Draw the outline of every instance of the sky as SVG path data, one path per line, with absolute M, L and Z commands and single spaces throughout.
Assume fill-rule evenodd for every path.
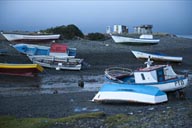
M 192 35 L 192 0 L 0 0 L 0 30 L 7 31 L 14 31 L 18 30 L 25 31 L 37 31 L 53 27 L 64 25 L 74 24 L 84 33 L 100 32 L 102 33 L 106 32 L 106 27 L 111 25 L 111 30 L 115 24 L 125 25 L 129 28 L 129 32 L 133 32 L 133 27 L 145 24 L 153 25 L 153 32 L 164 32 L 173 34 L 188 35 Z

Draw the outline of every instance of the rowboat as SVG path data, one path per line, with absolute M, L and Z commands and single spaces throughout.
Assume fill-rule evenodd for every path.
M 50 47 L 46 46 L 37 45 L 29 44 L 17 44 L 12 46 L 18 51 L 22 53 L 30 56 L 33 55 L 49 55 Z
M 175 73 L 171 65 L 152 65 L 151 67 L 152 62 L 149 58 L 148 61 L 144 64 L 147 64 L 147 67 L 138 69 L 133 71 L 132 71 L 129 69 L 125 70 L 124 68 L 109 68 L 105 70 L 105 75 L 107 79 L 113 82 L 121 83 L 127 85 L 136 85 L 151 86 L 159 88 L 162 91 L 168 92 L 171 91 L 175 91 L 180 90 L 188 86 L 188 76 L 186 75 L 179 75 Z
M 36 64 L 12 64 L 4 63 L 0 63 L 0 74 L 12 75 L 25 76 L 34 76 L 38 73 L 43 71 L 43 69 L 40 65 Z
M 2 35 L 9 41 L 40 41 L 51 40 L 55 40 L 59 39 L 60 35 L 61 34 L 56 34 L 42 35 L 38 34 L 34 35 L 24 34 L 19 34 L 7 33 L 3 33 L 1 32 Z
M 161 40 L 157 39 L 153 39 L 153 35 L 141 35 L 140 38 L 133 38 L 125 36 L 117 35 L 111 35 L 111 36 L 115 43 L 125 43 L 130 44 L 128 43 L 135 44 L 156 44 Z
M 38 64 L 44 67 L 49 68 L 53 68 L 57 70 L 61 70 L 59 69 L 66 70 L 81 70 L 82 64 L 83 59 L 73 58 L 57 58 L 53 56 L 29 56 L 30 59 L 33 63 Z
M 147 59 L 149 56 L 152 60 L 167 61 L 178 62 L 182 62 L 183 58 L 181 57 L 175 56 L 171 56 L 159 53 L 152 53 L 146 52 L 136 51 L 132 50 L 132 52 L 136 58 L 141 59 Z
M 115 83 L 117 84 L 105 84 L 101 87 L 99 91 L 94 97 L 92 100 L 92 101 L 97 102 L 134 102 L 151 104 L 155 104 L 165 102 L 168 100 L 166 95 L 165 92 L 159 90 L 158 88 L 149 86 L 133 85 L 129 85 L 121 84 Z

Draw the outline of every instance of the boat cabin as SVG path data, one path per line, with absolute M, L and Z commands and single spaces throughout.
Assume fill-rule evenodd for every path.
M 135 83 L 156 83 L 165 81 L 169 79 L 175 78 L 177 76 L 176 73 L 175 73 L 170 65 L 155 65 L 153 66 L 152 66 L 140 69 L 135 71 L 134 74 L 135 79 Z
M 76 56 L 76 48 L 68 48 L 68 46 L 66 44 L 54 43 L 52 45 L 51 43 L 50 54 L 52 56 L 61 57 Z

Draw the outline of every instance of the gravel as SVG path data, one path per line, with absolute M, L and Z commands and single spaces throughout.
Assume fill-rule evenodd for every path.
M 115 44 L 111 39 L 106 41 L 69 40 L 59 42 L 66 43 L 71 47 L 77 47 L 77 58 L 84 58 L 84 66 L 82 70 L 78 72 L 74 71 L 57 71 L 53 69 L 47 69 L 37 77 L 33 78 L 0 75 L 0 115 L 11 115 L 19 118 L 28 117 L 45 117 L 54 118 L 65 117 L 77 114 L 95 112 L 103 112 L 107 115 L 101 118 L 87 119 L 81 119 L 71 123 L 64 123 L 56 124 L 52 127 L 56 128 L 67 127 L 88 127 L 98 127 L 102 128 L 113 127 L 159 127 L 157 128 L 166 127 L 189 127 L 192 125 L 191 121 L 192 113 L 192 87 L 190 86 L 185 89 L 186 99 L 181 99 L 176 97 L 176 93 L 168 93 L 168 102 L 162 104 L 152 105 L 129 103 L 116 103 L 118 104 L 108 103 L 104 104 L 94 103 L 90 101 L 96 93 L 100 86 L 93 88 L 103 82 L 104 69 L 113 66 L 121 66 L 135 69 L 144 66 L 144 60 L 138 60 L 131 54 L 131 49 L 136 50 L 159 52 L 177 56 L 183 56 L 184 59 L 182 63 L 171 63 L 176 72 L 182 73 L 186 72 L 190 74 L 190 84 L 191 86 L 192 62 L 191 53 L 192 43 L 192 39 L 181 38 L 166 36 L 160 38 L 161 41 L 156 45 L 131 45 Z M 6 54 L 0 56 L 0 63 L 31 63 L 25 55 L 19 53 L 9 45 L 11 43 L 6 41 L 1 41 L 0 45 L 0 49 L 7 50 Z M 106 120 L 110 117 L 114 116 L 118 114 L 123 114 L 127 116 L 127 119 L 120 123 L 116 122 L 110 123 Z M 89 90 L 78 87 L 78 81 L 82 79 L 91 86 Z M 155 64 L 160 64 L 163 62 L 155 62 Z M 61 90 L 59 86 L 63 86 Z

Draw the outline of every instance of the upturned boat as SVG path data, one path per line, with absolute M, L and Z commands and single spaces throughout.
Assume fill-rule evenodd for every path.
M 183 58 L 184 57 L 176 56 L 170 56 L 165 54 L 159 53 L 155 53 L 145 52 L 132 50 L 132 52 L 136 58 L 141 59 L 147 59 L 149 57 L 153 60 L 162 61 L 177 62 L 182 62 Z
M 36 74 L 43 71 L 43 68 L 38 64 L 12 64 L 4 63 L 0 63 L 0 74 L 12 75 L 25 76 L 33 76 L 38 75 Z
M 165 102 L 168 100 L 167 97 L 167 95 L 162 91 L 155 87 L 138 85 L 133 85 L 117 84 L 119 83 L 114 84 L 110 83 L 111 84 L 105 84 L 101 87 L 99 91 L 94 97 L 92 100 L 92 101 L 97 102 L 135 102 L 140 103 L 155 104 Z

